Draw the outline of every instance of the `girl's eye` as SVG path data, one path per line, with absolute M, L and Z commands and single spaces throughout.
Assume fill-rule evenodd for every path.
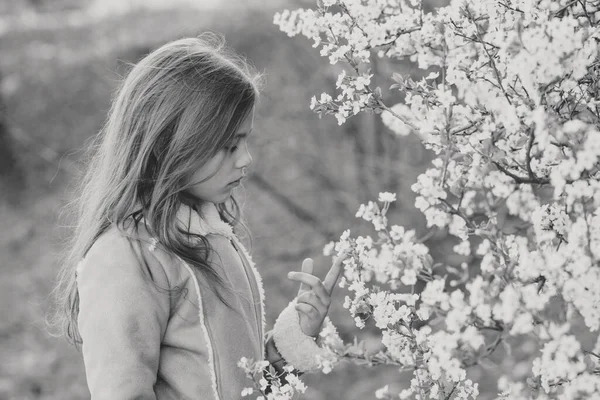
M 236 151 L 238 147 L 239 146 L 235 145 L 231 147 L 229 147 L 229 151 L 232 153 Z

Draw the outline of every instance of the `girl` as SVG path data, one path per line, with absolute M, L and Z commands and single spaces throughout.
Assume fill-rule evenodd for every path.
M 264 296 L 260 275 L 236 235 L 241 212 L 231 193 L 246 174 L 252 160 L 246 142 L 252 131 L 259 76 L 240 58 L 228 51 L 219 37 L 208 35 L 171 42 L 152 52 L 131 69 L 114 100 L 77 200 L 77 227 L 67 261 L 60 274 L 64 322 L 68 338 L 81 347 L 91 399 L 239 399 L 242 389 L 251 383 L 237 364 L 242 357 L 269 361 L 279 373 L 287 363 L 301 372 L 315 370 L 320 341 L 316 339 L 326 318 L 332 290 L 342 269 L 339 257 L 323 281 L 312 274 L 312 260 L 306 259 L 300 272 L 291 272 L 288 278 L 301 283 L 299 294 L 282 312 L 271 331 L 265 332 Z

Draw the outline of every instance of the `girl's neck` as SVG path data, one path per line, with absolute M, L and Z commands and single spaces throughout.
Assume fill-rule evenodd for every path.
M 204 236 L 208 234 L 215 234 L 224 236 L 230 238 L 234 235 L 232 227 L 222 219 L 215 204 L 210 202 L 205 202 L 200 205 L 195 207 L 182 203 L 177 213 L 177 219 L 187 231 Z

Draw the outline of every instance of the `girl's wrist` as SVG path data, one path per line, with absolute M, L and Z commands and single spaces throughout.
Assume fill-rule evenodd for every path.
M 272 334 L 268 339 L 265 346 L 266 352 L 265 356 L 267 361 L 268 361 L 272 364 L 278 363 L 282 361 L 285 361 L 283 357 L 280 353 L 276 346 L 273 338 Z

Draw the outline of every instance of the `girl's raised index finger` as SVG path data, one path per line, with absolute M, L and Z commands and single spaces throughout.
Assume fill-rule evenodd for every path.
M 304 273 L 312 275 L 313 269 L 313 261 L 311 258 L 307 258 L 303 260 L 301 271 Z M 311 289 L 311 287 L 305 283 L 301 283 L 298 293 L 299 294 L 300 294 Z
M 329 271 L 323 282 L 323 284 L 327 292 L 331 295 L 333 289 L 341 274 L 343 270 L 342 262 L 346 259 L 350 252 L 346 251 L 339 256 L 335 259 L 330 270 Z

